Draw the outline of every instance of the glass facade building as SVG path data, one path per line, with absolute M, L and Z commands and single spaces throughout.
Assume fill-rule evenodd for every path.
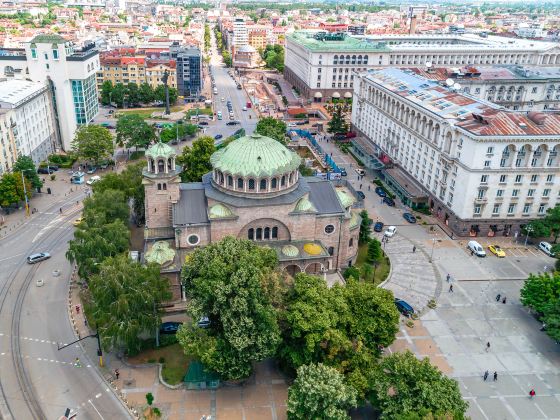
M 71 81 L 76 121 L 78 125 L 86 124 L 96 116 L 98 112 L 98 103 L 96 85 L 96 75 L 93 74 L 84 80 L 73 80 Z

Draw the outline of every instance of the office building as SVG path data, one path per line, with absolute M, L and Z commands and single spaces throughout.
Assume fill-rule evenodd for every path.
M 170 48 L 170 57 L 176 61 L 176 79 L 178 94 L 184 97 L 186 101 L 197 101 L 203 87 L 203 70 L 202 55 L 199 48 L 194 47 L 190 47 L 181 46 L 176 42 Z
M 391 68 L 367 71 L 355 77 L 352 117 L 352 128 L 359 134 L 353 141 L 354 150 L 369 168 L 378 170 L 384 180 L 408 206 L 426 207 L 459 236 L 514 236 L 520 234 L 521 227 L 531 220 L 544 217 L 548 208 L 552 208 L 559 202 L 560 178 L 560 115 L 508 110 L 486 101 L 472 97 L 406 70 Z
M 233 47 L 238 48 L 249 44 L 249 35 L 247 27 L 244 18 L 235 18 L 233 22 Z

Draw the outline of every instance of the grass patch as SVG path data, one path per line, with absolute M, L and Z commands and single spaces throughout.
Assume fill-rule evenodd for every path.
M 162 112 L 166 109 L 163 107 L 155 107 L 151 108 L 139 108 L 133 109 L 119 110 L 116 114 L 117 118 L 121 114 L 138 114 L 143 118 L 147 118 L 151 117 L 152 113 L 157 112 Z M 170 112 L 179 112 L 185 109 L 182 105 L 176 105 L 170 107 Z
M 212 109 L 208 108 L 198 108 L 198 115 L 213 115 L 213 113 Z M 185 118 L 189 118 L 197 115 L 197 110 L 195 109 L 191 109 L 186 112 Z
M 377 285 L 384 281 L 387 277 L 389 273 L 390 269 L 390 263 L 388 258 L 385 255 L 378 264 L 375 270 L 375 274 L 376 275 L 364 280 L 369 281 L 373 281 Z M 359 270 L 366 261 L 368 245 L 366 244 L 359 245 L 358 253 L 355 265 Z
M 180 344 L 176 343 L 168 346 L 155 349 L 148 349 L 135 356 L 128 359 L 129 363 L 134 364 L 138 364 L 153 363 L 157 361 L 163 360 L 162 375 L 164 381 L 171 385 L 175 385 L 181 383 L 187 371 L 189 363 L 191 359 L 185 355 Z

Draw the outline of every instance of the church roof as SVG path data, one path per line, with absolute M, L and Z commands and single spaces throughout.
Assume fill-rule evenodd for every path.
M 227 207 L 222 204 L 219 203 L 214 205 L 209 209 L 209 218 L 212 219 L 217 219 L 233 217 L 234 215 L 232 211 Z
M 157 158 L 162 157 L 166 159 L 170 157 L 175 156 L 176 154 L 175 150 L 170 146 L 160 141 L 151 146 L 146 150 L 145 155 L 148 157 Z
M 56 43 L 58 42 L 63 43 L 67 41 L 61 36 L 57 34 L 52 33 L 50 34 L 40 34 L 34 37 L 31 41 L 31 43 Z
M 252 135 L 239 138 L 213 154 L 211 158 L 211 163 L 214 168 L 226 173 L 239 176 L 244 176 L 265 177 L 285 174 L 297 169 L 301 162 L 301 158 L 282 144 L 274 139 L 254 133 Z

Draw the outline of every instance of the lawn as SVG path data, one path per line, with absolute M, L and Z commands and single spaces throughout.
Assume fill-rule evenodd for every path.
M 166 109 L 163 107 L 156 107 L 152 108 L 140 108 L 128 109 L 124 110 L 122 109 L 117 111 L 117 115 L 126 113 L 133 114 L 137 114 L 144 118 L 150 118 L 153 112 L 162 112 Z M 184 106 L 180 105 L 176 105 L 171 107 L 170 108 L 171 112 L 179 112 L 184 110 Z
M 163 347 L 145 350 L 136 356 L 129 358 L 129 363 L 134 364 L 143 364 L 148 363 L 163 362 L 162 375 L 164 381 L 171 385 L 175 385 L 181 383 L 187 371 L 190 360 L 184 353 L 182 347 L 177 343 Z
M 197 109 L 192 109 L 188 110 L 185 116 L 187 119 L 193 116 L 204 114 L 207 115 L 213 115 L 213 113 L 212 109 L 208 108 L 198 108 L 198 115 L 197 113 Z
M 385 255 L 376 267 L 375 271 L 375 275 L 373 280 L 376 285 L 384 281 L 387 277 L 389 273 L 390 269 L 390 264 L 388 259 Z M 365 263 L 367 254 L 367 244 L 363 244 L 359 246 L 358 254 L 355 265 L 359 269 Z M 371 278 L 365 280 L 371 281 L 373 279 Z

